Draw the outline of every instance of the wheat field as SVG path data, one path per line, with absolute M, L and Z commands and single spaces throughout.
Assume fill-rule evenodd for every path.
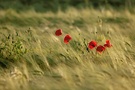
M 60 10 L 56 13 L 50 11 L 42 13 L 31 10 L 17 12 L 12 9 L 4 10 L 0 10 L 0 73 L 0 90 L 134 90 L 135 88 L 134 81 L 135 83 L 135 19 L 135 15 L 134 11 L 129 11 L 128 9 L 118 10 L 112 8 L 106 9 L 102 8 L 97 10 L 90 8 L 81 9 L 77 9 L 70 7 L 64 12 Z M 91 50 L 87 48 L 88 43 L 92 40 L 96 40 L 99 45 L 103 45 L 107 39 L 111 41 L 112 47 L 107 49 L 101 54 L 97 53 L 95 49 Z M 72 40 L 67 44 L 63 43 L 63 39 L 66 34 L 70 34 L 72 36 Z M 57 29 L 63 29 L 63 35 L 58 37 L 54 34 Z

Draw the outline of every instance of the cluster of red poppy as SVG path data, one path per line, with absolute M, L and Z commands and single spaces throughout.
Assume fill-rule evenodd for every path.
M 68 44 L 71 39 L 72 39 L 70 35 L 68 34 L 66 34 L 64 38 L 64 43 L 67 44 Z M 56 29 L 55 35 L 57 36 L 61 36 L 62 34 L 62 29 L 58 29 L 57 31 Z
M 106 48 L 110 48 L 112 45 L 110 42 L 110 40 L 106 40 L 106 43 L 103 45 L 97 45 L 97 42 L 93 40 L 89 42 L 88 47 L 88 48 L 92 50 L 92 49 L 96 48 L 96 51 L 100 53 L 103 53 L 101 52 L 105 51 Z M 68 42 L 73 38 L 68 34 L 66 34 L 64 38 L 64 43 L 66 44 L 70 43 Z M 62 29 L 58 29 L 57 31 L 56 29 L 55 35 L 57 36 L 61 36 L 62 34 Z
M 92 49 L 96 47 L 96 51 L 100 53 L 104 51 L 105 51 L 106 48 L 110 48 L 112 45 L 110 42 L 110 40 L 106 40 L 106 43 L 103 45 L 97 45 L 97 42 L 93 40 L 91 41 L 90 41 L 88 45 L 89 49 Z

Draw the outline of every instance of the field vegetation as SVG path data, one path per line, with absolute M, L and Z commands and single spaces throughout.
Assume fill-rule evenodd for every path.
M 71 6 L 67 7 L 63 12 L 63 8 L 58 8 L 54 11 L 48 10 L 44 12 L 44 8 L 39 8 L 39 11 L 33 8 L 25 9 L 25 7 L 19 10 L 16 5 L 15 8 L 8 7 L 9 3 L 1 0 L 0 6 L 2 7 L 0 11 L 0 90 L 134 90 L 135 88 L 134 81 L 135 83 L 135 8 L 133 7 L 123 6 L 123 8 L 119 9 L 109 5 L 96 8 L 92 7 L 86 7 L 80 8 Z M 96 41 L 98 45 L 105 45 L 106 40 L 110 40 L 112 47 L 106 49 L 102 53 L 98 53 L 95 48 L 91 50 L 88 46 L 89 42 L 93 40 Z M 68 33 L 72 38 L 68 44 L 65 44 L 63 39 Z M 62 29 L 62 36 L 56 36 L 55 33 L 57 29 Z M 15 0 L 12 5 L 19 1 Z M 35 5 L 31 1 L 30 4 Z M 21 7 L 21 2 L 18 7 Z M 83 4 L 87 4 L 86 2 Z

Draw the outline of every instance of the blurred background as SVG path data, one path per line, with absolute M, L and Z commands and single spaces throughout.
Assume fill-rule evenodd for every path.
M 71 7 L 79 8 L 79 9 L 87 7 L 96 8 L 101 8 L 102 6 L 106 6 L 104 7 L 109 8 L 109 6 L 119 9 L 124 8 L 122 7 L 130 8 L 134 6 L 135 6 L 135 0 L 0 0 L 0 9 L 10 9 L 8 8 L 14 9 L 19 12 L 20 11 L 24 10 L 33 9 L 38 12 L 42 12 L 49 11 L 57 12 L 59 9 L 64 11 L 65 10 L 70 6 Z

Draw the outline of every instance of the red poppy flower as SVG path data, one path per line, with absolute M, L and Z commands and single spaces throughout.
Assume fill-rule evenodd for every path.
M 58 29 L 57 31 L 56 29 L 55 35 L 58 36 L 62 35 L 62 29 Z
M 67 44 L 68 44 L 71 39 L 72 39 L 70 35 L 67 34 L 64 38 L 64 43 Z
M 97 42 L 93 40 L 94 41 L 89 42 L 88 46 L 91 50 L 92 49 L 97 46 Z
M 100 53 L 104 51 L 105 49 L 105 47 L 101 45 L 99 45 L 96 49 L 96 51 Z
M 109 40 L 106 40 L 106 44 L 104 44 L 104 47 L 111 47 L 112 46 Z

